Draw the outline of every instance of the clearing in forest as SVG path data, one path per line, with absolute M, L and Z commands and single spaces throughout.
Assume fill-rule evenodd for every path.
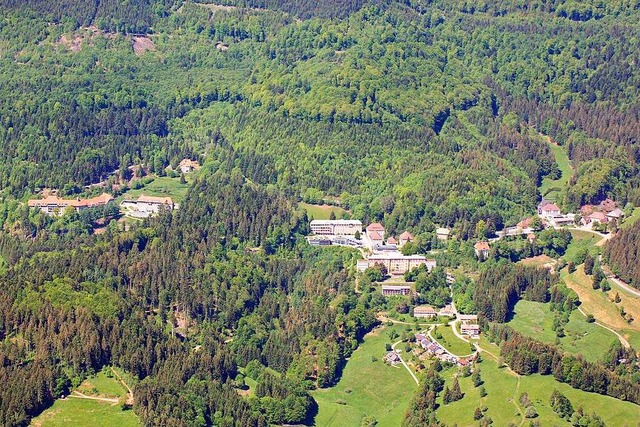
M 340 207 L 324 204 L 323 205 L 311 204 L 304 202 L 300 202 L 298 205 L 299 208 L 306 210 L 309 218 L 320 220 L 329 220 L 332 211 L 337 219 L 342 218 L 342 214 L 347 212 L 346 210 Z
M 78 426 L 108 426 L 137 427 L 141 425 L 139 420 L 132 409 L 124 410 L 119 402 L 126 402 L 128 395 L 128 390 L 113 373 L 110 368 L 106 367 L 94 376 L 87 379 L 68 397 L 56 400 L 53 406 L 46 410 L 32 421 L 31 425 L 39 427 Z M 131 381 L 131 377 L 114 367 L 119 376 L 125 381 Z M 133 388 L 133 383 L 126 383 Z
M 380 426 L 399 426 L 412 399 L 417 390 L 417 386 L 409 373 L 401 364 L 395 367 L 384 364 L 385 344 L 391 344 L 399 338 L 391 339 L 388 332 L 393 331 L 401 335 L 409 327 L 405 325 L 382 326 L 365 336 L 363 341 L 347 362 L 340 380 L 335 387 L 313 391 L 312 395 L 318 404 L 319 410 L 315 420 L 315 425 L 324 427 L 359 426 L 365 416 L 374 416 Z
M 549 200 L 561 202 L 565 191 L 573 174 L 573 170 L 565 148 L 552 141 L 549 137 L 546 137 L 550 149 L 554 156 L 559 169 L 560 169 L 561 175 L 558 179 L 554 180 L 545 177 L 540 185 L 539 190 L 542 196 Z

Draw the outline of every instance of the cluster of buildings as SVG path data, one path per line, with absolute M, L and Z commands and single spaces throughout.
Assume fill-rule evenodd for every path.
M 582 225 L 597 224 L 607 224 L 615 220 L 618 224 L 624 217 L 624 212 L 617 206 L 616 202 L 610 199 L 606 199 L 598 205 L 586 205 L 582 206 L 580 211 L 582 216 L 581 221 Z
M 124 200 L 120 205 L 121 208 L 126 211 L 128 215 L 140 218 L 145 218 L 159 213 L 162 208 L 170 210 L 176 209 L 176 205 L 170 197 L 161 197 L 145 196 L 144 194 L 133 200 Z
M 551 226 L 556 227 L 571 225 L 575 223 L 575 214 L 569 213 L 565 215 L 562 214 L 560 208 L 555 204 L 543 198 L 538 205 L 537 210 L 538 214 L 542 220 Z
M 113 200 L 112 196 L 106 193 L 92 198 L 86 199 L 74 198 L 76 199 L 63 199 L 54 194 L 45 197 L 41 199 L 32 199 L 28 200 L 28 206 L 31 208 L 37 208 L 49 215 L 59 216 L 63 214 L 66 208 L 72 208 L 79 212 L 81 210 L 103 206 Z
M 335 220 L 313 220 L 309 223 L 312 236 L 307 237 L 309 244 L 316 246 L 340 245 L 358 248 L 367 247 L 371 253 L 364 259 L 357 261 L 357 267 L 360 272 L 364 272 L 368 268 L 378 265 L 384 266 L 390 275 L 401 275 L 406 272 L 425 264 L 429 271 L 436 266 L 436 261 L 421 255 L 404 255 L 398 250 L 406 244 L 416 239 L 407 231 L 403 232 L 397 239 L 392 236 L 385 237 L 386 233 L 385 228 L 379 223 L 372 223 L 363 231 L 363 223 L 359 220 L 353 220 L 337 219 Z M 387 295 L 406 295 L 411 291 L 401 287 L 396 286 L 387 291 Z
M 429 305 L 424 305 L 416 306 L 413 313 L 414 317 L 419 318 L 425 318 L 429 319 L 433 318 L 437 316 L 448 317 L 455 315 L 455 312 L 451 304 L 448 304 L 438 310 L 433 307 Z
M 432 355 L 443 362 L 447 362 L 455 364 L 459 366 L 468 366 L 474 359 L 475 361 L 476 354 L 473 355 L 467 358 L 459 357 L 450 353 L 435 341 L 431 341 L 425 334 L 415 334 L 416 343 L 425 350 L 427 354 Z

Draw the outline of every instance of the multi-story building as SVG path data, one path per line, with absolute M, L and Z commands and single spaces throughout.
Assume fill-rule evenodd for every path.
M 436 261 L 433 259 L 428 259 L 421 255 L 415 255 L 405 256 L 398 252 L 393 253 L 389 253 L 375 254 L 368 257 L 368 267 L 373 267 L 377 264 L 384 265 L 389 275 L 402 275 L 404 273 L 422 265 L 426 265 L 429 271 L 436 266 Z
M 359 220 L 348 220 L 340 219 L 338 220 L 312 220 L 310 223 L 311 232 L 316 235 L 354 235 L 358 232 L 362 232 L 362 222 Z
M 89 208 L 104 206 L 114 198 L 106 192 L 98 196 L 88 199 L 65 199 L 59 198 L 55 195 L 50 195 L 42 199 L 34 199 L 28 200 L 28 206 L 31 207 L 37 208 L 50 215 L 61 215 L 67 207 L 71 207 L 78 211 Z

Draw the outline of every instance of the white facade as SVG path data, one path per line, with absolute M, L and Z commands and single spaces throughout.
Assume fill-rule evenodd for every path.
M 436 261 L 432 259 L 428 259 L 424 256 L 418 255 L 405 256 L 398 252 L 394 253 L 389 253 L 377 254 L 369 256 L 367 260 L 369 267 L 373 267 L 377 264 L 381 264 L 386 267 L 388 274 L 395 275 L 399 275 L 425 264 L 430 272 L 436 265 Z
M 311 233 L 318 235 L 355 235 L 356 232 L 362 232 L 362 222 L 358 220 L 345 220 L 341 219 L 339 220 L 314 220 L 310 222 Z

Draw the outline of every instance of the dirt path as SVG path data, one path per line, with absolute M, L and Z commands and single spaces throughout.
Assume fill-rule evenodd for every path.
M 128 391 L 127 397 L 126 404 L 129 405 L 133 406 L 134 402 L 134 395 L 132 390 L 126 383 L 119 374 L 112 366 L 111 369 L 114 375 L 118 380 Z
M 611 328 L 597 321 L 593 322 L 599 326 L 615 334 L 625 348 L 629 348 L 630 347 L 630 343 L 621 335 L 618 332 Z M 578 311 L 587 318 L 587 314 L 579 307 L 578 306 Z
M 111 404 L 116 405 L 119 401 L 119 399 L 115 398 L 109 398 L 90 396 L 84 394 L 78 391 L 74 391 L 67 397 L 72 398 L 76 398 L 83 399 L 94 400 L 111 403 Z
M 397 353 L 398 356 L 400 360 L 403 365 L 413 378 L 415 382 L 419 385 L 419 381 L 417 377 L 409 367 L 404 360 L 400 354 L 401 353 Z M 401 340 L 399 341 L 398 341 L 392 345 L 392 348 L 395 352 L 395 347 L 403 341 Z
M 416 323 L 407 322 L 395 320 L 387 317 L 382 313 L 377 313 L 376 318 L 381 322 L 391 322 L 395 324 L 411 325 L 412 326 L 416 325 Z M 418 326 L 440 326 L 445 325 L 442 323 L 436 323 L 438 324 L 430 323 L 417 323 Z

